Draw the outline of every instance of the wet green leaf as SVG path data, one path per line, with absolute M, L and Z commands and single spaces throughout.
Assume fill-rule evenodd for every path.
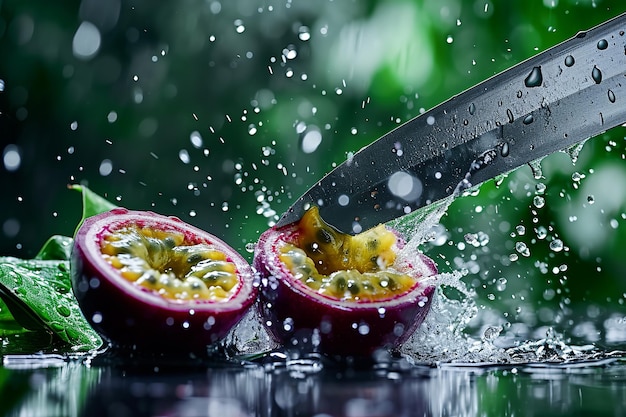
M 64 260 L 44 260 L 40 259 L 26 260 L 10 257 L 0 257 L 0 296 L 9 308 L 13 317 L 23 327 L 30 330 L 44 330 L 72 346 L 73 351 L 85 351 L 95 349 L 102 344 L 101 339 L 83 318 L 77 302 L 72 293 L 69 272 L 69 262 Z
M 4 303 L 0 297 L 0 337 L 3 337 L 9 335 L 22 333 L 27 331 L 27 329 L 23 328 L 17 321 L 13 316 L 5 303 Z
M 83 209 L 82 214 L 82 218 L 77 227 L 76 231 L 78 230 L 86 218 L 105 212 L 117 207 L 117 206 L 106 199 L 90 190 L 88 187 L 81 185 L 75 184 L 68 187 L 71 189 L 82 192 Z
M 70 237 L 58 235 L 54 235 L 48 239 L 40 251 L 35 257 L 35 259 L 46 260 L 69 260 L 73 241 L 74 240 Z
M 7 335 L 28 331 L 46 332 L 52 338 L 69 344 L 74 351 L 84 351 L 98 348 L 103 341 L 84 319 L 71 289 L 69 260 L 73 241 L 71 237 L 55 235 L 46 242 L 34 259 L 26 260 L 10 257 L 0 257 L 0 334 Z M 84 186 L 72 184 L 69 188 L 82 192 L 83 214 L 78 227 L 88 217 L 110 210 L 116 206 Z

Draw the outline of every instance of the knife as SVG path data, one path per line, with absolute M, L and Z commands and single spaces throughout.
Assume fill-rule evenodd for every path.
M 565 150 L 606 130 L 626 122 L 626 12 L 549 49 L 475 86 L 403 124 L 357 152 L 315 184 L 282 215 L 276 226 L 280 227 L 297 221 L 310 206 L 317 205 L 325 221 L 346 233 L 352 234 L 401 217 L 493 178 L 559 150 Z

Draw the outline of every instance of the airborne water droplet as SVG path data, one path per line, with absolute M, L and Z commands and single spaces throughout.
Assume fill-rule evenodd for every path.
M 528 247 L 525 243 L 520 241 L 521 242 L 516 242 L 515 247 L 516 251 L 520 254 L 525 257 L 529 257 L 531 253 L 530 254 L 530 250 Z
M 602 39 L 598 41 L 597 46 L 597 47 L 599 50 L 603 50 L 607 48 L 608 46 L 608 42 L 605 40 L 607 39 Z
M 550 249 L 555 252 L 559 252 L 563 250 L 564 246 L 562 240 L 559 239 L 555 239 L 551 241 L 549 245 Z
M 541 68 L 540 66 L 535 66 L 532 70 L 529 75 L 525 78 L 524 82 L 525 86 L 530 88 L 535 87 L 541 86 L 541 85 L 543 81 L 542 75 Z
M 595 65 L 592 71 L 592 77 L 596 84 L 600 84 L 602 80 L 602 74 L 600 70 Z
M 609 89 L 608 92 L 608 98 L 611 103 L 615 103 L 616 99 L 616 97 L 613 91 Z
M 568 67 L 570 67 L 574 65 L 575 64 L 575 60 L 573 56 L 572 55 L 568 55 L 565 59 L 565 65 Z

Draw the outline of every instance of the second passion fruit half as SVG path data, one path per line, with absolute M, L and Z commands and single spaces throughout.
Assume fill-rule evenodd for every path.
M 174 217 L 168 217 L 150 212 L 132 211 L 119 208 L 86 219 L 76 234 L 71 260 L 72 287 L 84 316 L 96 331 L 114 346 L 155 351 L 192 352 L 200 351 L 223 338 L 255 301 L 258 292 L 251 267 L 236 251 L 219 239 Z
M 266 326 L 273 337 L 288 347 L 306 342 L 325 354 L 362 356 L 371 354 L 381 348 L 394 348 L 407 339 L 423 321 L 429 309 L 435 287 L 426 283 L 425 278 L 436 274 L 437 270 L 433 260 L 420 253 L 409 256 L 397 256 L 405 243 L 394 231 L 382 225 L 353 236 L 341 233 L 321 220 L 317 207 L 307 211 L 299 222 L 280 228 L 272 228 L 262 234 L 256 246 L 253 265 L 261 275 L 261 311 L 266 320 Z

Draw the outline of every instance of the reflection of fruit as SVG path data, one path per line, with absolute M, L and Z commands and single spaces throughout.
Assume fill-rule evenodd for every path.
M 167 351 L 199 351 L 222 338 L 240 320 L 256 298 L 257 289 L 253 282 L 252 269 L 241 256 L 219 239 L 176 218 L 153 213 L 116 209 L 87 219 L 76 234 L 71 260 L 72 286 L 82 311 L 89 323 L 108 341 L 117 346 Z
M 421 282 L 422 278 L 436 274 L 436 267 L 431 259 L 418 253 L 408 261 L 396 259 L 396 253 L 405 244 L 393 231 L 381 225 L 355 236 L 345 235 L 324 223 L 316 208 L 311 208 L 298 223 L 264 232 L 255 248 L 254 266 L 261 275 L 261 309 L 271 334 L 279 341 L 289 346 L 293 344 L 311 343 L 324 353 L 346 355 L 367 355 L 382 347 L 393 348 L 405 340 L 423 321 L 431 304 L 434 287 Z

